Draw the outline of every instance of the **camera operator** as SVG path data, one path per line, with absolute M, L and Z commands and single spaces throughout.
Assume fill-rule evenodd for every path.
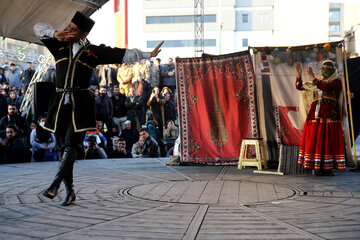
M 98 144 L 101 142 L 98 136 L 94 135 L 88 137 L 87 141 L 84 141 L 84 145 L 87 147 L 85 151 L 85 159 L 107 159 L 107 156 L 104 149 L 99 146 Z

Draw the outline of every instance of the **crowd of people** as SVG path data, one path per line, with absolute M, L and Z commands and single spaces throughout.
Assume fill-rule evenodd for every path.
M 78 159 L 163 157 L 172 155 L 175 142 L 179 134 L 177 124 L 175 66 L 173 59 L 169 58 L 167 64 L 162 64 L 158 57 L 155 61 L 142 61 L 134 64 L 104 65 L 98 66 L 93 72 L 91 79 L 91 89 L 95 97 L 96 109 L 97 131 L 87 131 L 83 144 L 84 150 L 83 155 Z M 0 163 L 13 163 L 57 160 L 55 135 L 43 128 L 46 118 L 46 113 L 23 117 L 20 111 L 20 107 L 24 98 L 24 94 L 28 89 L 29 84 L 35 72 L 35 66 L 29 61 L 25 70 L 20 71 L 15 63 L 11 63 L 9 69 L 0 68 Z M 43 77 L 42 81 L 55 83 L 56 74 L 53 65 L 47 65 L 46 72 Z

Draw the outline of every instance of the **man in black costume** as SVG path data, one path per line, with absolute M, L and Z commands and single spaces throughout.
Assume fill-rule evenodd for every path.
M 56 63 L 56 91 L 50 100 L 47 118 L 44 128 L 51 132 L 55 133 L 56 139 L 57 150 L 59 154 L 60 164 L 59 169 L 52 183 L 47 190 L 43 191 L 44 196 L 53 199 L 57 194 L 58 188 L 63 180 L 66 190 L 66 195 L 60 205 L 66 206 L 71 204 L 76 198 L 73 187 L 73 166 L 76 159 L 82 149 L 82 144 L 86 131 L 91 131 L 96 130 L 95 111 L 95 98 L 90 89 L 90 78 L 93 71 L 98 64 L 109 64 L 127 62 L 135 62 L 157 56 L 160 51 L 161 43 L 151 52 L 142 52 L 137 49 L 123 49 L 92 45 L 86 38 L 95 23 L 93 20 L 77 11 L 67 28 L 63 31 L 56 31 L 49 24 L 43 23 L 39 23 L 34 26 L 34 32 L 54 56 Z

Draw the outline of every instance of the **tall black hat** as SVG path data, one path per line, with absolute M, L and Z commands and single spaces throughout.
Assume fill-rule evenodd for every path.
M 81 13 L 82 12 L 77 11 L 71 21 L 72 22 L 76 25 L 77 25 L 78 28 L 84 32 L 90 32 L 95 23 L 92 19 L 88 17 Z

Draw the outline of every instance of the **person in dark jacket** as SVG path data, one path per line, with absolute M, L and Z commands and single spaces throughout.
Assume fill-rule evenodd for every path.
M 25 146 L 24 142 L 22 140 L 18 135 L 18 128 L 15 126 L 10 124 L 6 128 L 6 139 L 5 139 L 1 142 L 0 143 L 0 163 L 15 163 L 28 162 L 29 160 L 29 152 Z
M 10 124 L 16 126 L 18 129 L 18 137 L 23 138 L 25 138 L 29 136 L 31 131 L 30 127 L 26 119 L 19 115 L 18 109 L 16 105 L 12 103 L 11 102 L 8 106 L 8 114 L 1 119 L 0 122 L 0 138 L 5 138 L 6 134 L 6 127 Z
M 114 85 L 113 88 L 113 96 L 111 97 L 113 108 L 113 115 L 112 119 L 113 123 L 117 124 L 119 128 L 120 129 L 124 129 L 124 123 L 127 119 L 126 114 L 126 109 L 125 105 L 126 97 L 125 95 L 120 93 L 120 89 L 118 85 Z
M 150 135 L 147 128 L 141 128 L 140 131 L 140 137 L 142 137 L 145 141 L 143 148 L 143 153 L 142 157 L 145 158 L 161 157 L 160 150 L 158 144 Z
M 8 102 L 6 96 L 0 93 L 0 119 L 2 119 L 7 113 L 8 106 Z
M 165 123 L 169 121 L 170 120 L 174 122 L 175 122 L 177 114 L 176 111 L 175 103 L 174 102 L 171 98 L 171 97 L 170 93 L 166 93 L 165 96 L 165 102 L 163 108 L 164 106 L 164 115 Z
M 175 71 L 175 65 L 172 58 L 169 58 L 168 60 L 168 64 L 163 65 L 162 72 L 161 70 L 161 75 L 163 79 L 163 83 L 162 87 L 166 87 L 170 88 L 173 93 L 176 88 Z
M 6 82 L 7 84 L 7 80 L 5 76 L 5 72 L 4 68 L 0 67 L 0 84 L 2 84 Z
M 137 142 L 139 138 L 139 134 L 137 130 L 132 125 L 131 121 L 127 120 L 125 123 L 125 128 L 122 132 L 121 137 L 125 139 L 127 144 L 126 145 L 126 149 L 130 151 L 132 150 L 132 148 L 133 144 Z
M 35 74 L 35 70 L 32 69 L 32 64 L 31 62 L 27 62 L 27 69 L 23 71 L 21 77 L 21 81 L 23 85 L 23 87 L 24 93 L 25 93 L 30 82 L 34 74 Z
M 95 98 L 96 106 L 96 120 L 102 121 L 102 122 L 106 124 L 107 128 L 110 128 L 112 124 L 113 108 L 112 99 L 107 95 L 107 91 L 106 86 L 101 86 L 99 90 L 100 95 Z
M 109 154 L 108 158 L 131 158 L 133 157 L 130 151 L 126 149 L 126 142 L 124 138 L 120 138 L 118 141 L 117 145 L 115 150 L 114 150 Z
M 141 118 L 142 120 L 144 114 L 143 109 L 143 103 L 141 99 L 141 96 L 137 96 L 135 93 L 135 89 L 132 87 L 130 88 L 129 89 L 129 95 L 126 99 L 125 104 L 125 106 L 127 110 L 127 119 L 131 121 L 132 125 L 133 126 L 137 129 L 140 129 L 142 123 L 141 122 Z
M 149 82 L 146 81 L 139 75 L 136 76 L 137 79 L 133 84 L 137 96 L 141 96 L 143 114 L 144 115 L 140 116 L 140 125 L 143 125 L 145 122 L 145 114 L 147 107 L 147 103 L 149 99 L 152 92 L 152 88 Z
M 158 87 L 154 87 L 152 91 L 152 93 L 146 105 L 150 107 L 150 111 L 152 115 L 152 118 L 158 128 L 158 129 L 162 129 L 164 122 L 164 110 L 163 106 L 165 102 L 165 99 L 161 96 L 159 95 L 159 91 L 160 92 Z
M 44 128 L 55 133 L 57 149 L 61 163 L 58 171 L 52 183 L 43 193 L 44 196 L 53 199 L 56 195 L 62 181 L 64 181 L 66 191 L 66 195 L 63 199 L 62 205 L 67 206 L 77 199 L 76 198 L 73 186 L 73 166 L 75 161 L 82 150 L 82 144 L 86 131 L 92 131 L 96 129 L 95 97 L 89 90 L 91 74 L 98 64 L 107 64 L 127 62 L 135 62 L 157 56 L 160 51 L 161 43 L 151 52 L 144 53 L 136 49 L 123 49 L 92 45 L 86 38 L 95 23 L 92 19 L 77 11 L 71 21 L 64 31 L 55 31 L 49 24 L 43 23 L 39 23 L 34 26 L 34 32 L 54 56 L 56 63 L 56 91 L 50 100 L 47 118 Z

